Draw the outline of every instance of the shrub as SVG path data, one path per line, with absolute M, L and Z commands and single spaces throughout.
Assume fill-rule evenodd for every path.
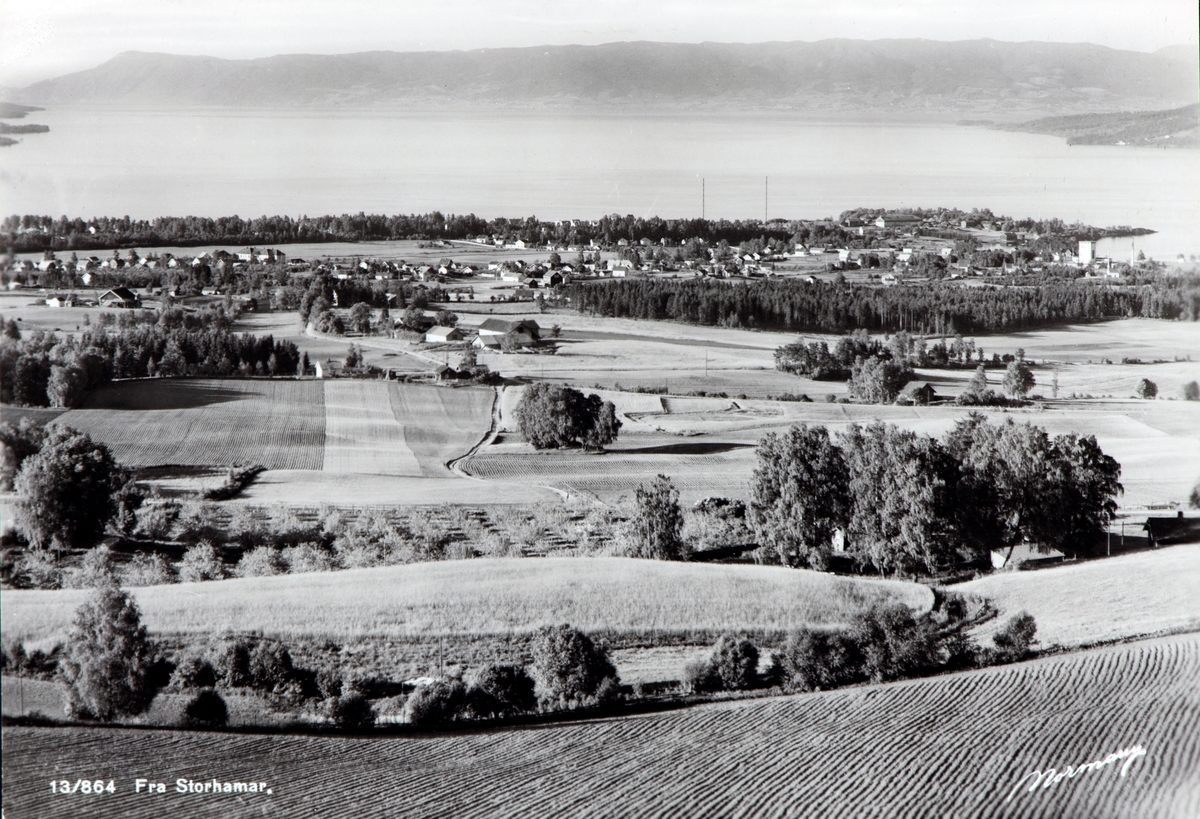
M 1196 401 L 1200 400 L 1200 383 L 1194 380 L 1185 384 L 1182 389 L 1183 396 L 1184 400 L 1192 401 Z
M 326 549 L 315 543 L 301 543 L 301 544 L 283 549 L 281 553 L 282 559 L 289 573 L 300 573 L 330 571 L 336 568 L 336 562 L 333 555 Z
M 138 512 L 135 534 L 154 540 L 163 540 L 168 537 L 174 524 L 180 513 L 180 506 L 173 502 L 166 502 L 142 507 Z
M 189 701 L 184 710 L 184 726 L 192 728 L 219 728 L 225 726 L 228 720 L 228 712 L 223 698 L 214 690 L 209 688 L 198 693 Z
M 801 691 L 825 690 L 856 681 L 862 676 L 863 656 L 859 646 L 850 635 L 803 629 L 792 634 L 776 659 L 782 675 L 782 682 L 785 687 Z
M 286 565 L 279 549 L 268 546 L 258 546 L 243 554 L 235 569 L 235 574 L 240 577 L 250 577 L 273 576 L 286 572 Z
M 858 617 L 852 630 L 852 638 L 861 648 L 863 659 L 863 672 L 873 683 L 921 674 L 936 665 L 938 653 L 935 633 L 925 618 L 918 620 L 907 606 L 898 603 L 875 606 Z
M 200 688 L 211 688 L 216 686 L 218 682 L 218 674 L 212 663 L 206 656 L 190 655 L 183 658 L 176 667 L 170 681 L 170 687 L 177 690 L 184 690 Z
M 585 633 L 564 624 L 540 628 L 532 641 L 533 675 L 540 690 L 540 699 L 550 707 L 569 707 L 601 701 L 616 692 L 617 673 L 605 650 L 595 645 Z
M 328 707 L 328 715 L 335 726 L 348 730 L 361 730 L 371 728 L 375 723 L 376 715 L 369 700 L 360 693 L 353 692 L 333 698 Z
M 690 663 L 685 667 L 683 681 L 684 690 L 698 693 L 727 690 L 746 690 L 756 687 L 760 682 L 757 671 L 759 655 L 758 649 L 750 640 L 726 634 L 719 639 L 710 657 Z
M 138 552 L 131 559 L 120 574 L 125 585 L 138 587 L 164 584 L 174 582 L 176 578 L 174 569 L 170 563 L 162 554 L 155 552 Z
M 745 690 L 755 687 L 758 682 L 757 667 L 759 656 L 758 648 L 748 639 L 726 634 L 721 637 L 715 647 L 710 659 L 715 675 L 720 680 L 723 690 Z
M 445 725 L 463 716 L 467 709 L 468 704 L 467 687 L 459 680 L 439 681 L 417 688 L 407 699 L 405 705 L 405 720 L 414 725 L 425 727 Z
M 1017 661 L 1026 657 L 1031 653 L 1032 647 L 1037 641 L 1036 637 L 1037 625 L 1034 617 L 1027 612 L 1023 611 L 1009 619 L 1002 629 L 993 636 L 999 660 L 1005 662 Z
M 253 686 L 253 677 L 251 673 L 251 649 L 248 643 L 242 639 L 235 639 L 222 647 L 217 653 L 215 667 L 221 684 L 228 688 Z
M 1135 389 L 1136 397 L 1148 400 L 1153 399 L 1158 395 L 1158 387 L 1153 381 L 1145 378 L 1140 380 Z
M 43 589 L 56 589 L 61 587 L 64 573 L 55 553 L 49 551 L 31 550 L 26 550 L 14 566 L 14 574 L 21 584 L 32 588 Z
M 536 705 L 535 683 L 523 666 L 489 664 L 477 673 L 469 690 L 470 708 L 477 716 L 484 717 L 501 716 L 531 711 Z
M 185 553 L 178 569 L 178 574 L 181 582 L 196 582 L 225 579 L 226 574 L 224 563 L 219 557 L 214 546 L 210 543 L 205 542 L 189 548 Z
M 281 643 L 274 641 L 264 641 L 257 644 L 249 654 L 249 674 L 254 687 L 268 692 L 281 691 L 293 678 L 293 663 L 288 649 Z
M 79 589 L 86 588 L 94 588 L 113 582 L 115 569 L 111 550 L 104 546 L 98 546 L 86 552 L 78 568 L 65 570 L 62 577 L 62 587 Z
M 157 691 L 153 684 L 151 669 L 153 664 L 152 649 L 136 603 L 113 582 L 94 590 L 77 611 L 68 637 L 66 654 L 58 664 L 68 695 L 67 713 L 72 717 L 109 721 L 116 717 L 137 715 L 148 709 Z

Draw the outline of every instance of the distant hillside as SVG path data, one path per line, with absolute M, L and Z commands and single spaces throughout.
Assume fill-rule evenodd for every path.
M 1099 113 L 1044 118 L 1019 124 L 996 126 L 1003 130 L 1056 135 L 1065 137 L 1070 145 L 1160 145 L 1170 147 L 1195 147 L 1199 144 L 1197 136 L 1200 125 L 1200 103 L 1169 110 L 1155 111 Z
M 1011 43 L 988 40 L 941 42 L 922 40 L 828 40 L 811 43 L 720 44 L 618 43 L 599 46 L 569 46 L 442 52 L 374 52 L 338 55 L 286 55 L 250 60 L 126 52 L 96 68 L 41 82 L 9 95 L 15 101 L 45 105 L 230 106 L 249 107 L 435 105 L 623 109 L 631 106 L 706 109 L 761 109 L 824 112 L 859 111 L 906 115 L 992 113 L 1026 116 L 1171 107 L 1194 102 L 1199 95 L 1195 54 L 1174 48 L 1155 53 L 1120 51 L 1090 44 Z

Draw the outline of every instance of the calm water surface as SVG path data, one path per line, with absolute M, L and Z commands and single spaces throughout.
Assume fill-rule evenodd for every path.
M 92 111 L 61 109 L 38 112 L 28 119 L 50 125 L 51 133 L 21 136 L 21 144 L 0 150 L 0 212 L 79 216 L 240 215 L 432 211 L 555 218 L 594 218 L 610 212 L 670 217 L 699 216 L 703 178 L 708 217 L 831 217 L 850 207 L 988 207 L 998 214 L 1079 220 L 1100 226 L 1130 224 L 1160 231 L 1132 246 L 1162 260 L 1200 252 L 1200 151 L 1069 145 L 1059 138 L 947 125 L 822 124 L 776 116 L 468 114 L 316 113 L 309 111 Z M 1128 239 L 1109 249 L 1117 257 L 1132 252 Z

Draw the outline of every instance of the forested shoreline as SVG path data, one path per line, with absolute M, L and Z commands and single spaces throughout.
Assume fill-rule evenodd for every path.
M 471 214 L 352 214 L 293 217 L 276 215 L 245 219 L 235 215 L 226 217 L 166 216 L 150 220 L 121 217 L 74 218 L 43 215 L 10 215 L 0 225 L 4 243 L 11 252 L 39 252 L 47 250 L 105 250 L 145 247 L 195 246 L 220 244 L 251 245 L 412 240 L 465 240 L 483 236 L 562 246 L 646 241 L 678 246 L 691 240 L 734 245 L 754 240 L 864 248 L 874 244 L 847 224 L 876 219 L 887 210 L 858 208 L 842 213 L 837 220 L 818 219 L 726 220 L 694 218 L 669 219 L 613 214 L 596 219 L 543 220 L 535 216 L 487 219 Z M 1055 219 L 1018 219 L 993 214 L 989 209 L 919 208 L 906 211 L 922 221 L 921 230 L 935 233 L 985 221 L 1002 231 L 1027 231 L 1042 236 L 1061 237 L 1070 241 L 1154 232 L 1127 226 L 1102 228 Z
M 849 284 L 812 284 L 792 279 L 763 279 L 740 284 L 710 279 L 631 279 L 573 284 L 569 291 L 572 305 L 581 313 L 618 318 L 670 320 L 700 325 L 797 332 L 840 333 L 861 329 L 876 332 L 910 332 L 937 335 L 1007 332 L 1061 324 L 1134 317 L 1196 321 L 1200 316 L 1200 276 L 1192 275 L 1171 278 L 1159 277 L 1137 285 L 1102 285 L 1092 282 L 1046 282 L 1037 286 L 961 286 L 950 284 L 883 287 Z

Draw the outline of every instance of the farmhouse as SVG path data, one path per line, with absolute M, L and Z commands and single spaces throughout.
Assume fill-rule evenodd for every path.
M 464 340 L 464 335 L 462 331 L 455 327 L 443 327 L 439 326 L 432 328 L 425 333 L 424 340 L 428 343 L 446 343 L 460 341 Z
M 135 308 L 140 306 L 140 299 L 128 287 L 117 287 L 106 292 L 100 296 L 98 302 L 101 307 L 110 307 Z
M 510 333 L 514 333 L 518 342 L 523 345 L 531 345 L 537 343 L 540 339 L 540 329 L 535 321 L 528 319 L 511 321 L 495 318 L 489 318 L 480 325 L 478 332 L 480 339 L 495 338 L 498 344 L 500 338 Z

